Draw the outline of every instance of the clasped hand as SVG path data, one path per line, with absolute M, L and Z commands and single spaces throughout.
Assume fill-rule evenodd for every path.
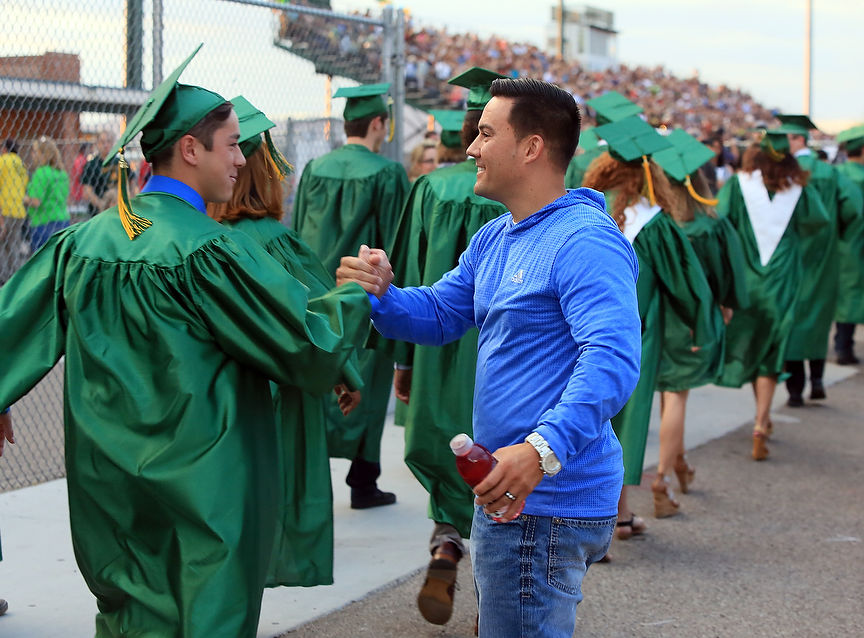
M 353 282 L 359 284 L 367 292 L 381 298 L 387 291 L 393 279 L 392 267 L 385 252 L 380 249 L 372 249 L 362 244 L 357 257 L 346 256 L 341 258 L 340 265 L 336 272 L 337 285 Z

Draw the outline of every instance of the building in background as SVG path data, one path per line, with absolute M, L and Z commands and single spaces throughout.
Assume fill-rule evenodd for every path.
M 551 7 L 551 19 L 546 28 L 546 50 L 555 55 L 561 54 L 566 61 L 577 61 L 587 70 L 600 70 L 618 64 L 617 32 L 614 27 L 614 16 L 613 12 L 585 5 L 578 5 L 571 8 L 565 7 L 563 1 Z

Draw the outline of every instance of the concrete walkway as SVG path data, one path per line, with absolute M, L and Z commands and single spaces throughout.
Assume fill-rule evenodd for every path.
M 349 509 L 349 491 L 343 482 L 349 463 L 337 459 L 332 462 L 336 521 L 335 586 L 310 588 L 279 588 L 265 592 L 258 637 L 274 637 L 331 613 L 399 581 L 415 578 L 428 561 L 427 539 L 432 526 L 426 517 L 426 494 L 402 462 L 402 429 L 392 425 L 392 415 L 383 438 L 382 454 L 384 470 L 379 485 L 398 494 L 397 505 L 374 510 L 356 511 Z M 4 638 L 75 638 L 93 635 L 95 603 L 79 574 L 72 554 L 64 479 L 0 495 L 0 525 L 4 558 L 0 566 L 0 596 L 9 600 L 10 610 L 0 621 L 0 634 Z M 691 449 L 731 432 L 752 419 L 754 405 L 750 389 L 730 390 L 711 386 L 692 391 L 688 410 L 687 445 Z M 655 411 L 646 454 L 646 467 L 657 462 L 657 416 Z M 830 386 L 855 373 L 856 369 L 827 365 L 826 385 Z M 799 422 L 798 414 L 788 410 L 774 416 L 775 424 Z M 463 590 L 460 595 L 463 602 L 472 598 L 469 578 L 462 576 Z M 801 560 L 814 562 L 814 547 L 802 547 Z M 785 403 L 785 389 L 780 388 L 775 399 L 775 409 Z M 335 630 L 314 634 L 318 636 L 352 636 Z M 380 636 L 415 634 L 371 632 Z M 432 633 L 428 635 L 457 635 L 448 633 Z M 19 439 L 27 434 L 17 431 Z

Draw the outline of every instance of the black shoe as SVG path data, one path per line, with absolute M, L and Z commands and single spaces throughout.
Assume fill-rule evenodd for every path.
M 787 407 L 803 407 L 804 403 L 803 399 L 801 395 L 791 395 L 790 393 L 787 403 Z
M 393 504 L 397 501 L 394 493 L 384 492 L 376 487 L 369 488 L 351 488 L 351 509 L 365 509 Z
M 0 616 L 4 615 L 7 612 L 8 608 L 8 604 L 6 600 L 2 599 L 0 599 Z
M 811 388 L 810 399 L 814 400 L 827 399 L 823 383 L 821 380 L 811 380 Z
M 837 356 L 836 363 L 839 365 L 858 365 L 861 361 L 851 352 L 846 352 L 842 353 L 838 353 Z

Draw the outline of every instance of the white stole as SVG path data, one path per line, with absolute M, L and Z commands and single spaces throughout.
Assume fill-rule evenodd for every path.
M 787 227 L 802 192 L 802 186 L 795 184 L 785 190 L 775 193 L 774 198 L 770 198 L 762 178 L 761 171 L 756 170 L 751 173 L 739 172 L 738 178 L 749 219 L 756 240 L 762 266 L 767 265 L 776 249 Z
M 636 237 L 641 230 L 661 209 L 659 205 L 651 206 L 647 199 L 643 197 L 636 203 L 628 207 L 623 211 L 625 218 L 623 233 L 631 244 L 635 241 Z

